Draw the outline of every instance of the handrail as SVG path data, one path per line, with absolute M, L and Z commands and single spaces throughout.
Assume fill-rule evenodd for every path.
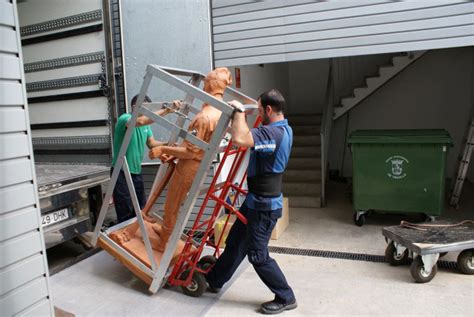
M 326 191 L 325 184 L 326 186 L 327 170 L 327 162 L 330 139 L 330 136 L 332 128 L 334 109 L 334 95 L 333 72 L 333 62 L 330 58 L 329 63 L 328 78 L 326 92 L 326 101 L 325 106 L 323 110 L 323 114 L 320 128 L 321 146 L 321 207 L 325 206 L 326 202 L 325 195 Z

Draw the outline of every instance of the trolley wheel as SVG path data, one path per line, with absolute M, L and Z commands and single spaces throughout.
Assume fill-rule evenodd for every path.
M 436 263 L 430 271 L 425 270 L 421 256 L 417 256 L 413 261 L 410 266 L 410 272 L 415 281 L 419 283 L 426 283 L 432 280 L 436 274 L 437 272 L 437 265 Z
M 207 255 L 203 257 L 198 261 L 198 265 L 201 269 L 206 270 L 211 266 L 212 266 L 216 263 L 217 259 L 215 256 L 211 255 Z
M 190 284 L 187 286 L 182 286 L 183 291 L 186 295 L 194 297 L 198 297 L 202 296 L 205 291 L 207 287 L 207 283 L 204 274 L 201 273 L 197 271 L 194 271 Z M 183 280 L 187 278 L 190 272 L 190 269 L 188 269 L 182 273 L 181 278 Z
M 390 265 L 395 266 L 404 265 L 408 263 L 408 259 L 409 255 L 408 249 L 405 250 L 402 255 L 397 255 L 397 251 L 395 246 L 393 242 L 391 242 L 391 243 L 387 245 L 387 247 L 385 251 L 385 259 Z
M 473 275 L 474 273 L 474 249 L 467 249 L 469 250 L 465 250 L 460 253 L 457 259 L 457 263 L 459 267 L 460 270 L 465 274 Z
M 365 214 L 361 214 L 357 220 L 357 212 L 355 212 L 353 216 L 353 218 L 355 225 L 359 226 L 360 227 L 364 225 L 365 223 Z

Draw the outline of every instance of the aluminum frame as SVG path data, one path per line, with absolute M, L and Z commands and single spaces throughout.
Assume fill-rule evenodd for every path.
M 171 274 L 169 267 L 176 247 L 202 188 L 203 183 L 214 157 L 220 149 L 220 144 L 226 133 L 234 110 L 233 107 L 224 102 L 201 90 L 198 86 L 205 76 L 198 72 L 149 64 L 146 69 L 146 74 L 137 101 L 137 106 L 133 113 L 119 153 L 96 225 L 91 243 L 95 246 L 100 236 L 120 254 L 128 259 L 146 274 L 152 277 L 152 282 L 149 288 L 150 293 L 155 293 L 166 283 L 167 275 Z M 159 265 L 156 263 L 133 185 L 125 156 L 138 116 L 144 114 L 155 122 L 172 131 L 169 141 L 171 145 L 180 138 L 185 139 L 201 148 L 205 153 L 187 196 L 179 211 L 177 220 Z M 145 247 L 152 267 L 151 271 L 131 254 L 115 243 L 110 243 L 110 239 L 101 231 L 112 195 L 119 173 L 123 167 L 138 223 L 144 239 Z M 185 106 L 181 113 L 185 116 L 178 116 L 175 124 L 149 110 L 143 102 L 153 77 L 157 78 L 185 92 L 186 96 L 183 101 Z M 192 108 L 192 104 L 195 98 L 222 111 L 221 116 L 209 143 L 202 141 L 189 132 L 183 129 L 185 118 Z M 235 90 L 227 88 L 226 93 L 246 104 L 252 103 L 246 107 L 246 113 L 256 114 L 257 110 L 254 100 Z M 156 176 L 153 188 L 160 182 L 166 171 L 167 164 L 161 164 Z M 122 228 L 122 223 L 107 230 L 107 234 Z M 176 76 L 191 76 L 190 82 L 184 81 Z M 254 121 L 248 123 L 253 125 Z

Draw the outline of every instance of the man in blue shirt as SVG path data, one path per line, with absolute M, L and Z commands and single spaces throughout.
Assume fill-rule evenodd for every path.
M 278 218 L 282 217 L 282 195 L 281 190 L 282 176 L 289 160 L 293 137 L 291 128 L 284 116 L 285 99 L 278 90 L 272 89 L 262 94 L 258 99 L 259 113 L 262 119 L 262 126 L 257 128 L 249 129 L 243 112 L 235 112 L 231 127 L 232 141 L 235 145 L 252 148 L 247 173 L 248 194 L 239 211 L 249 220 L 246 226 L 239 219 L 233 224 L 226 241 L 226 248 L 206 277 L 210 290 L 216 292 L 229 280 L 246 255 L 260 278 L 275 295 L 274 300 L 262 304 L 261 312 L 265 314 L 275 314 L 297 307 L 295 296 L 285 277 L 274 259 L 269 256 L 268 245 L 271 234 Z M 229 102 L 237 109 L 242 109 L 242 104 L 236 101 Z

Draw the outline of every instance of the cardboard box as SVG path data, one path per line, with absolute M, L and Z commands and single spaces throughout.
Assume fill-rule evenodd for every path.
M 235 221 L 236 217 L 235 215 L 231 215 L 227 226 L 223 232 L 224 227 L 226 219 L 227 219 L 227 215 L 224 215 L 216 220 L 214 227 L 214 235 L 217 242 L 222 234 L 224 235 L 219 246 L 221 248 L 225 248 L 225 241 L 228 235 L 230 229 L 232 225 Z M 289 224 L 289 205 L 288 198 L 284 196 L 283 200 L 283 204 L 282 217 L 278 219 L 278 220 L 272 233 L 271 238 L 273 240 L 277 240 L 281 235 L 285 231 Z
M 286 229 L 289 225 L 289 200 L 287 197 L 283 197 L 283 204 L 282 217 L 278 219 L 278 220 L 272 233 L 271 238 L 273 240 L 277 240 Z
M 219 240 L 221 235 L 224 234 L 224 235 L 219 245 L 220 248 L 225 248 L 225 241 L 227 237 L 231 227 L 235 221 L 236 217 L 235 215 L 231 215 L 228 224 L 224 231 L 224 226 L 228 215 L 224 213 L 224 215 L 217 219 L 214 226 L 214 232 L 215 242 L 216 244 Z

